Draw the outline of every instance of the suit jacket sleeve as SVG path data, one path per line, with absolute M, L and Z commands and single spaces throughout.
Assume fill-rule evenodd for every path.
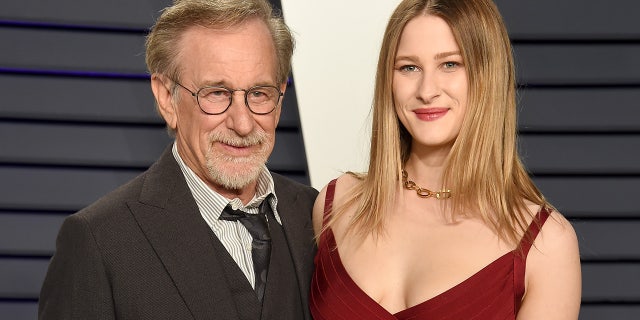
M 115 319 L 111 290 L 101 255 L 101 251 L 86 221 L 80 216 L 73 215 L 67 218 L 60 229 L 56 243 L 56 253 L 50 264 L 40 295 L 39 310 L 39 319 L 43 320 L 50 319 Z

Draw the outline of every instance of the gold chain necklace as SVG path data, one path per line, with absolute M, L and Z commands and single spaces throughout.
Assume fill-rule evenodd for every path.
M 408 190 L 415 190 L 418 196 L 422 198 L 426 198 L 433 197 L 440 200 L 451 198 L 451 190 L 434 191 L 436 192 L 417 186 L 415 182 L 408 180 L 408 176 L 406 171 L 402 169 L 402 179 L 404 187 Z

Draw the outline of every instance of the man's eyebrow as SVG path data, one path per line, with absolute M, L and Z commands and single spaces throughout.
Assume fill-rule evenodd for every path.
M 203 86 L 206 87 L 226 87 L 225 82 L 226 81 L 204 81 Z

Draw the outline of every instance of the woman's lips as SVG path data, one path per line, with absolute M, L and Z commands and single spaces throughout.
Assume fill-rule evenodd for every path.
M 412 111 L 416 114 L 416 115 L 418 119 L 425 121 L 433 121 L 438 119 L 441 118 L 446 115 L 449 110 L 448 108 L 422 108 L 420 109 L 416 109 Z

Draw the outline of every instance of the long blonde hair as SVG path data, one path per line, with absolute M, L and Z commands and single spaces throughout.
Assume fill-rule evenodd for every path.
M 490 0 L 405 0 L 400 3 L 389 20 L 384 36 L 378 62 L 373 104 L 373 119 L 368 173 L 355 175 L 360 179 L 352 189 L 347 192 L 347 199 L 342 206 L 334 208 L 326 229 L 349 207 L 355 207 L 355 213 L 350 223 L 349 231 L 357 230 L 361 235 L 371 233 L 378 234 L 383 231 L 385 217 L 395 203 L 397 191 L 401 186 L 401 172 L 411 150 L 411 136 L 398 119 L 394 106 L 392 89 L 393 71 L 398 44 L 405 25 L 412 19 L 420 15 L 432 15 L 440 17 L 448 23 L 460 48 L 463 60 L 467 69 L 469 92 L 467 111 L 459 134 L 451 149 L 444 171 L 444 185 L 455 192 L 449 204 L 454 219 L 462 215 L 478 215 L 501 239 L 516 244 L 527 226 L 531 215 L 524 200 L 546 207 L 551 207 L 531 180 L 517 154 L 516 137 L 516 90 L 514 65 L 511 46 L 504 23 L 494 3 Z

